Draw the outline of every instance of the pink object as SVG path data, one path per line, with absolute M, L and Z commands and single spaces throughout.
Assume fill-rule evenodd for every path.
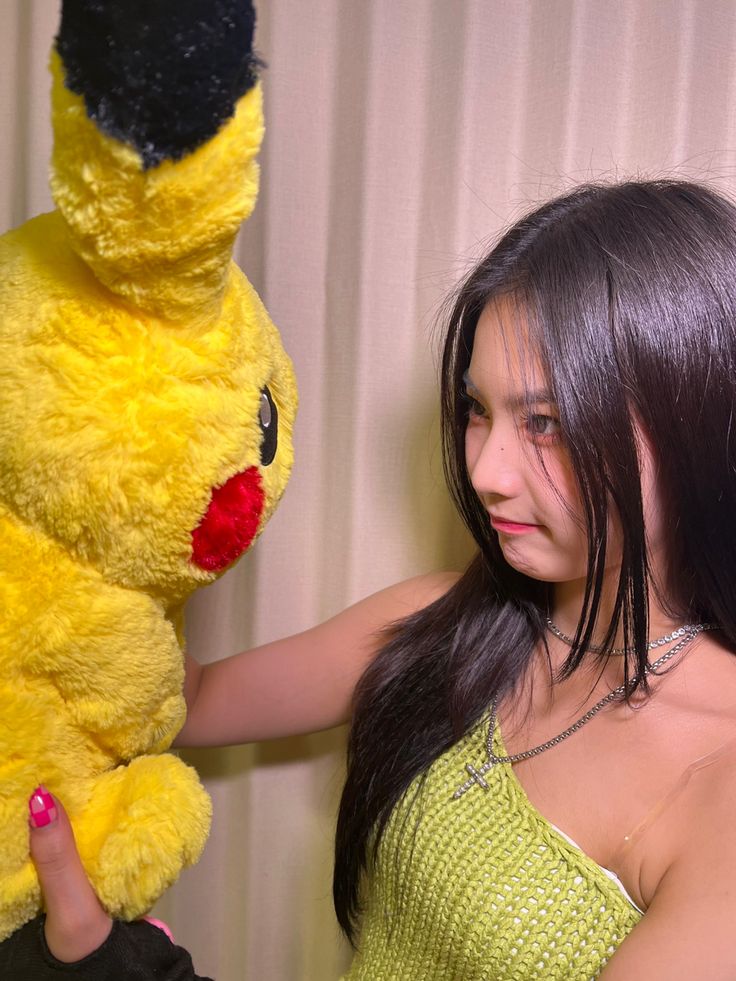
M 151 924 L 164 932 L 170 941 L 174 943 L 173 935 L 167 924 L 160 920 L 155 918 L 146 916 L 141 919 Z
M 541 526 L 534 524 L 510 521 L 495 517 L 491 514 L 491 525 L 496 530 L 508 534 L 523 534 L 538 530 Z
M 34 828 L 42 828 L 54 822 L 57 818 L 58 814 L 55 802 L 53 797 L 43 785 L 39 785 L 34 791 L 29 800 L 29 823 Z

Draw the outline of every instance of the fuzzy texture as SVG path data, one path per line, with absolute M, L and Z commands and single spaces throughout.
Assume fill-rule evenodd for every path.
M 199 321 L 208 327 L 218 314 L 232 279 L 230 260 L 233 242 L 243 220 L 250 216 L 258 191 L 258 167 L 255 159 L 263 134 L 261 90 L 257 85 L 238 102 L 232 119 L 209 141 L 179 162 L 165 161 L 153 170 L 143 170 L 140 156 L 133 147 L 103 134 L 88 117 L 83 99 L 66 88 L 59 56 L 52 54 L 53 75 L 52 110 L 55 135 L 51 184 L 55 201 L 65 219 L 73 247 L 101 283 L 128 302 L 154 316 L 191 326 Z
M 188 595 L 236 559 L 266 523 L 288 480 L 296 392 L 292 369 L 274 325 L 246 278 L 231 262 L 232 243 L 240 223 L 251 211 L 257 191 L 256 154 L 262 134 L 260 86 L 249 90 L 218 134 L 183 160 L 146 170 L 137 151 L 96 130 L 80 97 L 66 89 L 60 59 L 54 55 L 54 158 L 52 184 L 58 211 L 35 218 L 0 239 L 0 828 L 0 940 L 37 914 L 41 905 L 38 884 L 28 853 L 27 798 L 41 782 L 65 802 L 85 866 L 104 905 L 115 916 L 130 918 L 143 914 L 204 846 L 211 805 L 194 772 L 166 751 L 184 720 L 181 606 Z M 277 452 L 270 465 L 262 465 L 261 393 L 267 387 L 278 408 Z M 210 564 L 194 554 L 194 535 L 216 516 L 219 523 Z M 240 493 L 217 492 L 233 480 Z
M 164 159 L 179 159 L 211 137 L 232 114 L 236 102 L 256 81 L 258 65 L 251 52 L 255 17 L 252 5 L 241 0 L 126 0 L 65 0 L 57 45 L 65 63 L 68 88 L 84 97 L 87 111 L 102 131 L 137 148 L 146 167 L 156 165 Z

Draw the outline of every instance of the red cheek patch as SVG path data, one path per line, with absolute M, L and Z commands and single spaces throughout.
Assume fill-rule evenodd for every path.
M 232 477 L 223 485 L 213 491 L 209 506 L 199 525 L 192 534 L 192 560 L 197 566 L 208 571 L 221 571 L 236 560 L 250 545 L 256 534 L 263 509 L 264 497 L 259 469 L 253 467 Z

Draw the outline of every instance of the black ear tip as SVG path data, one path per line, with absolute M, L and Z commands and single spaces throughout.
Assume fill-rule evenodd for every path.
M 104 132 L 135 146 L 147 167 L 166 159 L 178 159 L 212 137 L 233 112 L 237 100 L 255 84 L 262 63 L 253 53 L 255 11 L 251 0 L 64 0 L 57 47 L 65 68 L 67 87 L 84 98 L 89 115 Z

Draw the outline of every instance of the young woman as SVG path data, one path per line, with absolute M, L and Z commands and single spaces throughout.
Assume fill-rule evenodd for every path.
M 583 187 L 542 207 L 514 226 L 460 287 L 447 323 L 442 400 L 447 471 L 455 500 L 478 545 L 478 556 L 462 576 L 432 575 L 386 589 L 311 631 L 205 667 L 188 663 L 188 716 L 180 745 L 219 745 L 327 728 L 351 718 L 349 766 L 337 827 L 335 897 L 338 919 L 358 950 L 347 979 L 495 979 L 731 979 L 735 977 L 736 835 L 731 825 L 736 796 L 736 456 L 732 431 L 736 398 L 736 208 L 711 190 L 678 181 Z M 97 927 L 103 936 L 110 926 L 98 907 L 84 919 Z

